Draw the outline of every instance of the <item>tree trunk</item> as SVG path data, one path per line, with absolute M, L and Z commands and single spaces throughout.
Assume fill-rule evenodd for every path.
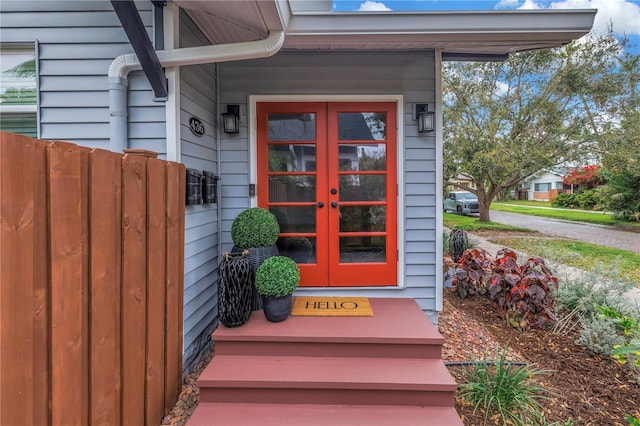
M 477 193 L 479 208 L 479 222 L 490 222 L 490 206 L 497 192 L 498 188 L 493 184 L 491 184 L 488 191 L 486 189 L 483 185 L 478 185 Z

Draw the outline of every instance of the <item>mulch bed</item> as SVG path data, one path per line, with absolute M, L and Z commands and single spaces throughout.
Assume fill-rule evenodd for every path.
M 573 420 L 572 424 L 587 425 L 629 425 L 624 416 L 629 414 L 640 417 L 640 386 L 629 368 L 620 365 L 611 359 L 592 354 L 588 349 L 575 343 L 576 335 L 559 335 L 547 330 L 533 330 L 522 333 L 507 325 L 485 298 L 473 297 L 462 300 L 453 289 L 444 289 L 444 308 L 439 317 L 439 328 L 446 341 L 443 351 L 443 360 L 450 361 L 496 359 L 496 349 L 509 348 L 509 359 L 536 364 L 537 369 L 552 370 L 550 374 L 542 376 L 542 385 L 558 396 L 543 402 L 545 416 L 548 422 Z M 466 425 L 482 425 L 484 420 L 484 413 L 473 414 L 473 407 L 458 401 L 456 407 Z M 463 381 L 463 367 L 450 367 L 450 371 L 459 383 Z

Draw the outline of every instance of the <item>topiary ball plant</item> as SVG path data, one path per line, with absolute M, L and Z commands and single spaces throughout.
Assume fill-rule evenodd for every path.
M 258 247 L 268 247 L 274 245 L 277 240 L 280 229 L 277 219 L 272 213 L 262 208 L 256 207 L 243 210 L 234 220 L 231 229 L 232 240 L 237 247 L 245 248 Z
M 259 293 L 264 296 L 276 297 L 283 297 L 292 294 L 298 286 L 300 278 L 300 272 L 296 262 L 287 257 L 281 256 L 273 256 L 268 258 L 261 264 L 256 273 L 255 282 L 256 287 Z

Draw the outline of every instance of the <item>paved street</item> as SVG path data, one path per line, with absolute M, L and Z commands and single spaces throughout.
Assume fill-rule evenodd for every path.
M 524 227 L 541 232 L 548 235 L 564 237 L 601 245 L 632 251 L 640 253 L 640 233 L 627 232 L 615 230 L 607 226 L 567 221 L 491 210 L 490 215 L 491 221 L 497 222 L 510 225 Z

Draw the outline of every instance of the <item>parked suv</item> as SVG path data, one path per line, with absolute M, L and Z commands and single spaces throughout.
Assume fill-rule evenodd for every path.
M 474 213 L 479 213 L 479 209 L 477 196 L 472 193 L 464 191 L 458 192 L 451 192 L 448 198 L 444 199 L 444 211 L 454 211 L 460 215 Z

